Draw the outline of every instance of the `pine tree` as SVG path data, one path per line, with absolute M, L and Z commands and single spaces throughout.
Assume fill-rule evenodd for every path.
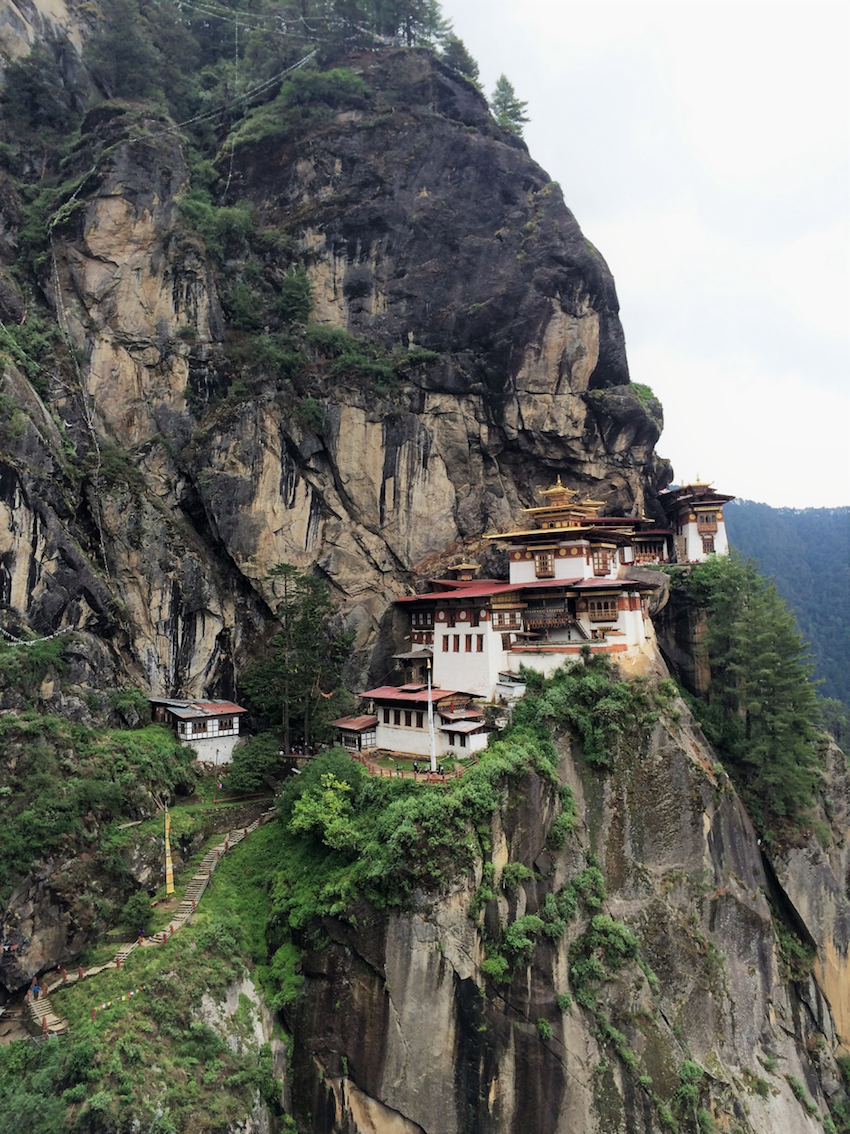
M 519 100 L 512 85 L 503 73 L 497 81 L 490 103 L 491 110 L 499 126 L 520 136 L 522 135 L 522 126 L 530 120 L 524 113 L 527 106 L 527 102 Z
M 245 674 L 242 684 L 255 709 L 269 721 L 278 723 L 283 749 L 288 752 L 292 749 L 293 733 L 300 734 L 308 748 L 322 724 L 337 710 L 344 695 L 340 688 L 336 698 L 328 697 L 323 686 L 329 686 L 328 692 L 338 690 L 341 667 L 350 642 L 348 638 L 332 633 L 329 620 L 335 611 L 326 582 L 300 571 L 291 564 L 280 564 L 269 571 L 268 577 L 273 580 L 278 598 L 276 612 L 281 629 L 271 641 L 271 654 Z
M 813 723 L 817 715 L 815 689 L 810 679 L 813 668 L 792 616 L 773 584 L 760 576 L 754 564 L 733 556 L 712 558 L 692 570 L 689 584 L 693 595 L 708 613 L 706 641 L 712 680 L 705 726 L 710 739 L 716 744 L 762 829 L 766 831 L 770 816 L 798 819 L 813 800 L 820 762 L 813 744 L 816 734 Z
M 441 57 L 442 61 L 452 69 L 470 78 L 473 82 L 477 82 L 479 74 L 478 65 L 468 52 L 462 40 L 453 35 L 448 38 L 445 49 Z

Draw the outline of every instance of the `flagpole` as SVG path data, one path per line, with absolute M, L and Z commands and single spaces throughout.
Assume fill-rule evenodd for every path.
M 427 664 L 428 702 L 428 713 L 430 748 L 430 765 L 432 773 L 437 771 L 436 752 L 436 745 L 434 725 L 434 716 L 432 696 L 431 677 L 431 659 L 429 658 Z
M 166 806 L 165 815 L 165 863 L 166 885 L 166 895 L 174 894 L 173 868 L 170 844 L 170 814 Z

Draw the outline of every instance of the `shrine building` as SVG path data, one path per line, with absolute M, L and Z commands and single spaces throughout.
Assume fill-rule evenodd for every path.
M 240 716 L 248 710 L 230 701 L 218 700 L 193 700 L 159 697 L 149 697 L 154 722 L 168 724 L 182 743 L 188 744 L 194 750 L 196 759 L 219 765 L 229 763 L 240 736 Z
M 670 490 L 659 496 L 668 526 L 640 516 L 601 516 L 602 501 L 581 498 L 558 479 L 554 486 L 539 491 L 543 503 L 523 510 L 524 522 L 517 528 L 483 537 L 505 548 L 509 559 L 508 580 L 477 578 L 478 564 L 464 560 L 451 568 L 454 577 L 432 580 L 428 593 L 399 597 L 395 605 L 407 615 L 409 649 L 393 656 L 404 671 L 405 685 L 368 690 L 361 695 L 368 703 L 364 716 L 335 721 L 348 747 L 362 747 L 364 734 L 379 748 L 427 756 L 429 752 L 428 699 L 434 704 L 438 755 L 485 747 L 487 728 L 471 700 L 510 701 L 525 691 L 518 673 L 522 665 L 547 675 L 585 649 L 635 663 L 653 655 L 654 631 L 648 615 L 648 600 L 655 588 L 643 572 L 630 579 L 629 568 L 653 565 L 700 562 L 712 554 L 729 553 L 721 505 L 734 497 L 720 494 L 701 482 Z

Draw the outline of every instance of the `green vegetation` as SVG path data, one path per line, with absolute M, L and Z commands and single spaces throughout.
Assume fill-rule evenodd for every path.
M 591 918 L 588 928 L 570 944 L 570 980 L 577 1003 L 591 1010 L 597 1007 L 600 986 L 605 981 L 612 979 L 627 961 L 637 958 L 639 948 L 637 938 L 625 925 L 604 914 L 598 914 Z
M 674 585 L 683 586 L 707 616 L 706 645 L 712 680 L 707 702 L 693 699 L 692 704 L 707 735 L 739 789 L 758 827 L 764 834 L 778 818 L 800 822 L 812 801 L 822 763 L 815 744 L 816 703 L 810 665 L 792 617 L 772 584 L 760 577 L 754 565 L 735 556 L 713 557 L 686 572 L 670 568 Z
M 51 674 L 61 675 L 65 668 L 64 656 L 66 641 L 63 637 L 59 638 L 35 640 L 18 645 L 0 638 L 0 687 L 11 688 L 21 693 L 31 705 L 37 702 L 42 683 Z
M 659 401 L 651 388 L 645 384 L 630 382 L 627 389 L 635 395 L 644 407 L 648 406 L 651 401 Z
M 674 683 L 666 680 L 656 685 L 638 679 L 629 681 L 620 680 L 607 655 L 591 655 L 587 650 L 579 663 L 559 669 L 544 688 L 528 670 L 521 670 L 529 683 L 529 694 L 516 708 L 514 722 L 548 733 L 548 723 L 573 729 L 581 742 L 584 756 L 589 764 L 604 767 L 612 767 L 624 745 L 635 751 L 646 741 L 652 726 L 677 692 Z
M 225 144 L 235 147 L 259 143 L 273 139 L 283 140 L 296 133 L 301 134 L 331 121 L 342 110 L 362 110 L 368 105 L 369 90 L 363 80 L 348 68 L 336 68 L 329 71 L 319 72 L 309 70 L 299 71 L 282 84 L 276 98 L 247 116 Z
M 724 516 L 730 541 L 744 559 L 754 558 L 762 573 L 773 580 L 778 591 L 793 610 L 802 635 L 810 644 L 815 660 L 815 677 L 823 682 L 821 692 L 825 699 L 837 699 L 850 710 L 850 606 L 846 601 L 850 555 L 850 508 L 776 508 L 750 501 L 735 501 L 724 506 Z M 850 741 L 846 724 L 842 743 Z
M 28 713 L 0 715 L 0 741 L 5 757 L 0 774 L 0 891 L 2 895 L 31 868 L 34 862 L 64 846 L 84 848 L 99 855 L 103 872 L 119 888 L 129 889 L 131 884 L 122 864 L 101 836 L 105 826 L 138 809 L 150 807 L 149 792 L 165 793 L 192 783 L 191 754 L 179 745 L 168 729 L 153 725 L 133 731 L 92 729 L 63 718 Z
M 803 1084 L 793 1075 L 787 1074 L 785 1077 L 795 1097 L 803 1106 L 809 1115 L 814 1115 L 818 1113 L 818 1109 L 816 1105 L 809 1096 Z
M 341 686 L 341 669 L 350 648 L 350 635 L 333 632 L 330 621 L 334 608 L 327 583 L 319 578 L 299 571 L 290 564 L 280 564 L 268 572 L 277 596 L 276 613 L 281 629 L 272 640 L 270 655 L 246 672 L 242 684 L 252 703 L 268 724 L 279 724 L 283 751 L 291 751 L 294 731 L 299 737 L 299 742 L 309 747 L 316 740 L 329 739 L 329 721 L 341 714 L 349 698 Z
M 446 41 L 446 45 L 440 57 L 445 64 L 454 70 L 464 75 L 478 86 L 479 69 L 477 64 L 467 50 L 462 40 L 451 34 Z
M 521 137 L 523 125 L 528 123 L 529 119 L 525 112 L 528 103 L 518 99 L 513 86 L 503 73 L 498 79 L 490 101 L 491 110 L 498 125 L 504 129 Z
M 121 914 L 122 923 L 129 931 L 131 935 L 135 935 L 140 930 L 146 932 L 150 930 L 153 920 L 153 911 L 149 897 L 144 891 L 138 891 L 132 894 L 123 907 Z
M 245 1118 L 254 1107 L 257 1091 L 274 1115 L 280 1115 L 280 1084 L 273 1079 L 270 1047 L 254 1040 L 255 1004 L 243 990 L 236 1012 L 219 1023 L 202 1018 L 202 1002 L 221 1002 L 226 988 L 254 967 L 256 981 L 270 977 L 269 996 L 281 981 L 281 962 L 268 956 L 262 931 L 267 878 L 281 851 L 274 824 L 260 829 L 221 862 L 195 919 L 165 946 L 134 951 L 120 971 L 111 970 L 55 993 L 55 1004 L 72 1025 L 70 1035 L 35 1046 L 21 1042 L 0 1049 L 0 1128 L 38 1131 L 132 1129 L 134 1123 L 157 1134 L 222 1129 Z M 91 1020 L 92 1007 L 109 999 L 116 1002 Z M 120 999 L 144 984 L 145 991 L 127 1000 Z

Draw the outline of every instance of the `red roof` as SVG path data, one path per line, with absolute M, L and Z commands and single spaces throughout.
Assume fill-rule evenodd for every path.
M 192 706 L 197 708 L 205 712 L 217 715 L 232 715 L 247 712 L 247 710 L 230 701 L 197 701 L 191 702 Z
M 386 700 L 404 703 L 428 702 L 429 696 L 427 688 L 414 692 L 404 692 L 397 687 L 389 686 L 383 686 L 360 693 L 361 697 L 379 700 Z M 430 693 L 430 700 L 434 702 L 456 696 L 472 696 L 462 691 L 451 690 L 433 687 Z
M 520 592 L 540 588 L 573 588 L 582 589 L 586 587 L 607 586 L 618 586 L 624 589 L 634 589 L 638 584 L 633 581 L 606 577 L 602 578 L 570 579 L 540 579 L 524 582 L 511 583 L 486 581 L 466 586 L 456 591 L 443 591 L 414 596 L 407 596 L 396 599 L 395 603 L 401 603 L 429 601 L 435 603 L 452 599 L 483 598 L 510 592 Z
M 332 725 L 351 731 L 363 731 L 367 729 L 372 728 L 377 724 L 378 720 L 377 716 L 373 715 L 360 715 L 362 716 L 340 718 L 331 722 Z
M 594 577 L 578 581 L 574 584 L 575 588 L 580 590 L 589 588 L 602 587 L 610 588 L 613 587 L 629 590 L 638 589 L 646 584 L 634 580 L 600 577 Z
M 518 585 L 502 582 L 495 582 L 491 580 L 469 582 L 458 586 L 452 581 L 453 590 L 446 590 L 413 596 L 404 596 L 394 601 L 401 603 L 443 600 L 454 597 L 472 598 L 488 596 L 518 589 Z

